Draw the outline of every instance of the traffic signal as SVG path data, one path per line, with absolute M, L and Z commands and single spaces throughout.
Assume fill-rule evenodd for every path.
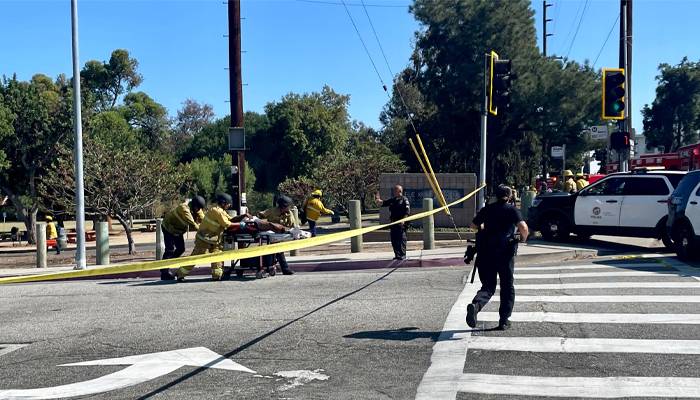
M 602 119 L 607 120 L 621 120 L 625 118 L 625 73 L 624 69 L 616 68 L 618 69 L 603 69 L 603 74 L 602 81 L 603 85 L 602 102 Z
M 624 150 L 630 147 L 630 132 L 613 132 L 610 137 L 610 147 L 615 150 Z
M 497 115 L 499 107 L 504 108 L 508 108 L 510 100 L 511 87 L 513 76 L 511 69 L 512 65 L 511 60 L 501 60 L 496 52 L 491 51 L 490 64 L 489 95 L 489 105 L 488 110 L 491 115 Z

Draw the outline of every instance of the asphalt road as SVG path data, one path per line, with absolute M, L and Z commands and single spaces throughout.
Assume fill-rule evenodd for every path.
M 465 283 L 465 267 L 299 274 L 255 280 L 216 282 L 196 278 L 177 284 L 146 280 L 64 282 L 0 286 L 0 400 L 20 393 L 6 391 L 76 384 L 62 390 L 101 390 L 120 383 L 125 387 L 81 398 L 246 399 L 522 399 L 541 398 L 545 394 L 569 398 L 599 398 L 612 395 L 645 397 L 659 389 L 662 397 L 700 397 L 700 377 L 700 283 L 697 271 L 670 259 L 599 259 L 547 265 L 518 265 L 513 329 L 503 332 L 489 330 L 497 324 L 497 297 L 481 314 L 477 329 L 469 329 L 464 322 L 464 309 L 477 287 Z M 65 364 L 198 348 L 206 348 L 141 360 L 102 362 L 97 365 L 59 366 Z M 216 368 L 219 362 L 230 360 L 241 365 L 238 371 L 235 366 Z M 208 349 L 224 357 L 198 360 Z

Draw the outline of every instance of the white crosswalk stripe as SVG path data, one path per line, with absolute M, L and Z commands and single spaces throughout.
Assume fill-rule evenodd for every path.
M 516 310 L 510 318 L 516 325 L 511 332 L 529 324 L 549 323 L 558 326 L 590 325 L 628 327 L 627 332 L 643 329 L 647 338 L 603 337 L 575 337 L 557 336 L 564 332 L 581 332 L 595 335 L 600 330 L 556 329 L 554 336 L 522 337 L 483 333 L 473 337 L 464 320 L 466 305 L 470 303 L 481 283 L 467 284 L 452 308 L 434 348 L 431 363 L 418 388 L 416 399 L 455 399 L 460 392 L 478 395 L 596 398 L 647 397 L 666 398 L 700 398 L 700 375 L 676 376 L 557 376 L 555 371 L 532 368 L 539 374 L 502 375 L 496 367 L 493 371 L 469 370 L 469 359 L 486 353 L 469 353 L 469 350 L 485 352 L 515 352 L 510 354 L 560 353 L 610 355 L 616 357 L 630 357 L 634 354 L 665 355 L 669 357 L 697 357 L 690 365 L 700 365 L 700 340 L 664 338 L 654 339 L 654 326 L 662 325 L 693 330 L 688 332 L 700 332 L 700 309 L 689 305 L 700 303 L 700 270 L 672 260 L 659 259 L 657 263 L 605 263 L 573 265 L 557 265 L 516 268 Z M 497 293 L 491 302 L 497 304 L 478 314 L 479 321 L 487 327 L 499 320 Z M 596 309 L 564 306 L 566 303 L 607 304 Z M 578 289 L 608 289 L 598 292 L 586 293 L 566 291 Z M 657 303 L 675 310 L 665 314 Z M 564 283 L 540 283 L 560 279 L 572 280 Z M 647 289 L 668 289 L 663 291 L 643 293 Z M 526 310 L 516 311 L 520 302 Z M 572 309 L 586 312 L 558 312 Z M 661 364 L 654 371 L 665 371 Z M 655 310 L 646 313 L 644 307 Z

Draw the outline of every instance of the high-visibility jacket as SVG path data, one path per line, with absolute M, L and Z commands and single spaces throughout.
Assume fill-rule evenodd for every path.
M 267 220 L 271 222 L 280 224 L 288 228 L 294 227 L 296 221 L 295 220 L 293 214 L 289 211 L 282 213 L 279 207 L 275 207 L 266 210 L 258 214 L 259 217 Z
M 576 182 L 577 191 L 579 191 L 588 186 L 589 184 L 589 182 L 587 180 L 583 179 L 577 179 Z
M 333 211 L 325 207 L 320 199 L 316 197 L 311 197 L 305 204 L 305 208 L 306 218 L 309 220 L 316 221 L 320 218 L 321 214 L 333 214 Z
M 196 240 L 211 244 L 217 244 L 221 242 L 223 232 L 230 226 L 234 224 L 231 218 L 225 210 L 218 206 L 214 206 L 206 213 L 200 225 L 196 235 Z
M 577 188 L 576 185 L 576 183 L 571 177 L 564 182 L 564 192 L 568 193 L 573 192 L 575 192 Z
M 169 233 L 173 235 L 181 235 L 189 230 L 196 231 L 199 227 L 199 223 L 204 219 L 204 213 L 202 210 L 198 210 L 197 214 L 194 218 L 187 202 L 184 202 L 176 207 L 176 208 L 167 213 L 162 222 L 162 228 Z
M 48 223 L 47 224 L 46 233 L 47 239 L 57 239 L 58 236 L 57 229 L 54 222 L 50 222 Z

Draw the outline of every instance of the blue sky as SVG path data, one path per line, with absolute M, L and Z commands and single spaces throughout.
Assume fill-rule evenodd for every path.
M 326 83 L 339 92 L 351 95 L 350 116 L 372 126 L 379 127 L 378 117 L 387 99 L 340 0 L 242 0 L 243 40 L 244 109 L 261 111 L 267 102 L 277 100 L 286 93 L 319 91 Z M 107 60 L 112 49 L 125 48 L 139 61 L 144 81 L 140 88 L 166 106 L 173 116 L 186 97 L 212 104 L 218 116 L 228 115 L 227 39 L 223 36 L 227 30 L 226 7 L 223 0 L 79 0 L 81 64 L 90 59 Z M 71 74 L 70 4 L 69 0 L 0 0 L 0 75 L 16 73 L 22 79 L 28 79 L 34 73 L 41 72 L 54 77 L 60 73 Z M 678 63 L 685 54 L 692 60 L 699 60 L 700 0 L 634 0 L 633 125 L 641 132 L 640 108 L 653 100 L 659 62 Z M 593 60 L 603 48 L 595 67 L 617 66 L 618 26 L 614 27 L 607 45 L 602 46 L 616 18 L 619 5 L 617 0 L 553 0 L 548 12 L 551 19 L 548 52 L 580 61 Z M 410 0 L 364 0 L 394 74 L 408 64 L 417 24 L 407 10 Z M 347 0 L 351 12 L 384 80 L 390 83 L 390 76 L 359 0 Z M 542 2 L 535 0 L 536 26 L 540 31 Z

